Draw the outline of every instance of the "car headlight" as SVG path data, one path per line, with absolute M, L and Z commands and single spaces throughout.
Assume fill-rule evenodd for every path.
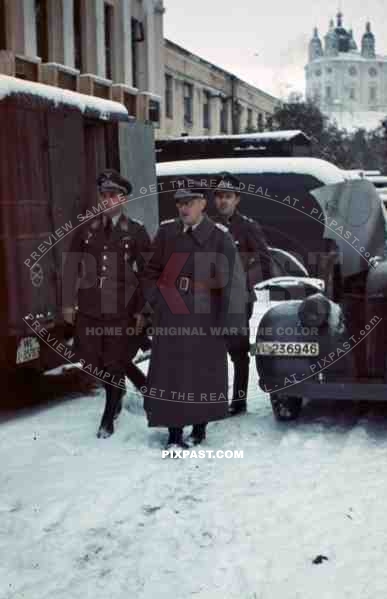
M 330 315 L 331 307 L 328 298 L 321 293 L 316 293 L 306 298 L 301 304 L 298 312 L 302 325 L 306 327 L 322 327 L 327 323 Z

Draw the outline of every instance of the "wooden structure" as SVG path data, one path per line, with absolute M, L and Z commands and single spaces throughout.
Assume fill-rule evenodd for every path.
M 124 174 L 137 166 L 134 161 L 130 168 L 126 163 L 133 125 L 123 104 L 103 100 L 9 77 L 0 76 L 0 117 L 2 125 L 0 144 L 0 365 L 14 368 L 17 347 L 21 339 L 31 335 L 30 321 L 38 319 L 45 328 L 52 330 L 61 322 L 61 286 L 62 254 L 68 250 L 72 235 L 67 233 L 79 225 L 81 215 L 89 208 L 98 204 L 96 185 L 97 174 L 106 167 L 120 169 Z M 147 155 L 148 163 L 153 160 L 153 170 L 146 172 L 147 184 L 155 184 L 153 132 L 138 130 L 147 125 L 136 123 L 135 136 L 145 137 L 147 141 L 140 150 Z M 140 168 L 133 173 L 137 186 L 143 186 Z

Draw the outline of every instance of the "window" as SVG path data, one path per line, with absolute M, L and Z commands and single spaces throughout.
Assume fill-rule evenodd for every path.
M 131 18 L 131 35 L 132 57 L 132 83 L 134 87 L 138 87 L 138 65 L 139 61 L 138 52 L 138 44 L 144 41 L 145 39 L 143 23 L 137 19 Z
M 105 71 L 107 79 L 112 79 L 113 75 L 113 34 L 114 20 L 113 22 L 114 15 L 113 10 L 114 12 L 113 6 L 105 2 L 104 7 L 104 31 L 105 53 L 105 62 L 106 66 Z
M 253 127 L 253 113 L 252 109 L 247 108 L 247 127 L 250 131 Z
M 349 91 L 349 98 L 352 100 L 356 100 L 356 92 L 355 88 L 351 88 Z
M 193 84 L 184 83 L 184 123 L 193 124 Z
M 37 50 L 38 55 L 44 63 L 49 61 L 48 42 L 48 21 L 47 0 L 35 0 L 35 18 L 36 28 Z
M 257 126 L 259 132 L 263 131 L 263 114 L 259 112 L 257 120 Z
M 73 20 L 74 34 L 74 60 L 75 68 L 82 72 L 83 68 L 82 45 L 82 11 L 81 6 L 82 0 L 74 0 Z
M 149 120 L 154 123 L 159 123 L 160 121 L 160 105 L 158 101 L 156 100 L 151 99 L 149 103 Z
M 325 93 L 325 98 L 327 102 L 330 102 L 332 99 L 332 90 L 331 86 L 326 86 Z
M 173 118 L 173 78 L 171 75 L 167 74 L 165 76 L 165 113 L 167 118 Z
M 0 0 L 0 50 L 7 49 L 6 22 L 5 1 L 6 0 Z
M 227 100 L 223 98 L 221 100 L 220 122 L 220 129 L 221 133 L 228 133 L 228 111 Z
M 205 90 L 203 92 L 203 128 L 208 129 L 210 129 L 211 125 L 210 120 L 210 92 L 209 92 Z
M 377 98 L 377 91 L 376 87 L 373 86 L 369 88 L 369 102 L 371 103 L 375 103 Z
M 321 100 L 321 87 L 319 86 L 315 86 L 311 91 L 311 98 L 314 103 L 319 104 Z M 327 93 L 327 90 L 329 86 L 328 85 L 325 89 L 325 93 Z

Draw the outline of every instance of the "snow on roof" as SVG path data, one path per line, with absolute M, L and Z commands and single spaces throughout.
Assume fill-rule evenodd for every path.
M 370 175 L 366 175 L 366 178 L 370 180 L 375 184 L 386 184 L 387 187 L 387 176 L 379 175 L 374 175 L 376 176 Z
M 329 118 L 332 121 L 336 121 L 338 127 L 346 130 L 352 132 L 362 128 L 366 130 L 373 130 L 382 126 L 382 122 L 387 118 L 387 112 L 369 111 L 356 111 L 352 112 L 348 111 L 338 111 L 340 110 L 330 113 Z
M 387 56 L 383 55 L 377 55 L 373 58 L 364 57 L 359 51 L 351 51 L 349 52 L 340 52 L 336 55 L 327 57 L 325 56 L 314 59 L 308 66 L 310 67 L 318 63 L 322 63 L 327 64 L 331 61 L 338 62 L 342 61 L 357 62 L 367 62 L 371 64 L 375 64 L 375 61 L 382 62 L 387 62 Z
M 323 183 L 327 185 L 342 182 L 347 179 L 344 172 L 333 164 L 316 158 L 302 157 L 253 157 L 249 158 L 226 158 L 204 159 L 158 163 L 156 167 L 157 176 L 175 176 L 214 175 L 225 171 L 237 175 L 247 174 L 280 173 L 307 174 L 315 177 Z
M 100 112 L 102 118 L 108 118 L 110 114 L 118 114 L 128 118 L 128 112 L 124 105 L 117 102 L 103 99 L 93 96 L 82 94 L 56 87 L 30 81 L 27 81 L 12 77 L 0 75 L 0 101 L 9 96 L 16 94 L 28 94 L 38 96 L 54 103 L 55 105 L 62 104 L 78 108 L 82 112 L 89 110 Z
M 299 135 L 307 137 L 303 131 L 299 130 L 282 130 L 284 131 L 279 131 L 255 133 L 232 135 L 225 134 L 223 135 L 199 136 L 189 136 L 169 137 L 160 139 L 159 142 L 174 141 L 179 141 L 183 143 L 188 143 L 191 141 L 198 141 L 202 140 L 205 141 L 230 139 L 233 140 L 243 140 L 248 139 L 260 141 L 272 140 L 281 141 L 288 141 Z

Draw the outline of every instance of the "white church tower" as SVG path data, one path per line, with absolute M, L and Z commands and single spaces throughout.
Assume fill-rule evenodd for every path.
M 387 115 L 387 56 L 376 55 L 375 45 L 375 37 L 371 30 L 371 24 L 367 21 L 359 52 L 352 30 L 343 27 L 343 15 L 340 10 L 336 16 L 336 26 L 332 18 L 323 44 L 316 27 L 309 45 L 309 61 L 305 68 L 306 86 L 306 96 L 316 102 L 324 113 L 336 120 L 338 125 L 352 130 L 359 127 L 369 129 L 376 128 Z

